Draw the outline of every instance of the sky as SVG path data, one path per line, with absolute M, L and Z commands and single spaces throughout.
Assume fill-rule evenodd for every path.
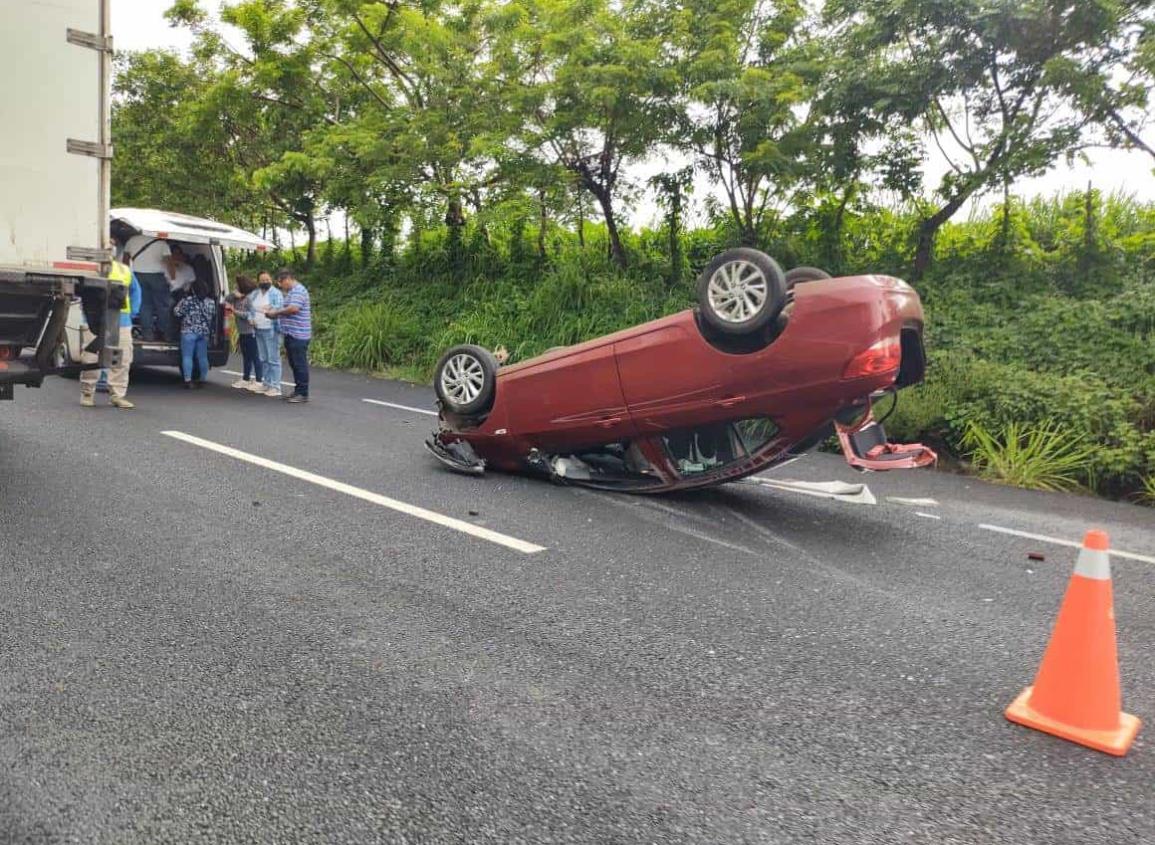
M 1049 194 L 1064 191 L 1082 191 L 1091 183 L 1100 191 L 1130 193 L 1141 200 L 1155 201 L 1155 162 L 1144 153 L 1115 150 L 1093 150 L 1088 153 L 1090 164 L 1076 163 L 1073 167 L 1061 162 L 1043 177 L 1019 180 L 1011 189 L 1018 195 Z M 171 0 L 112 0 L 113 36 L 118 50 L 138 50 L 156 48 L 188 49 L 191 39 L 187 30 L 170 28 L 162 13 L 171 6 Z M 936 153 L 929 157 L 924 168 L 930 185 L 946 170 L 945 161 Z M 634 223 L 646 225 L 653 222 L 658 210 L 646 202 L 635 211 Z M 634 176 L 639 181 L 662 169 L 660 162 L 652 162 L 638 168 Z M 220 3 L 209 0 L 206 4 L 213 12 Z M 703 187 L 697 186 L 696 195 L 702 197 Z

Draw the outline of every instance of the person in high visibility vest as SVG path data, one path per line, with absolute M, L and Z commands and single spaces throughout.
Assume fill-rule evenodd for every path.
M 123 244 L 115 242 L 118 258 L 113 261 L 109 276 L 110 282 L 128 287 L 120 313 L 119 344 L 121 352 L 120 365 L 107 368 L 109 404 L 120 409 L 129 410 L 136 407 L 126 396 L 129 380 L 129 372 L 133 356 L 133 339 L 132 335 L 133 317 L 139 313 L 141 305 L 141 287 L 135 275 L 127 265 L 121 262 Z M 81 406 L 95 407 L 95 390 L 102 371 L 98 369 L 83 370 L 80 377 L 81 389 Z M 82 364 L 93 364 L 98 362 L 98 354 L 86 351 L 82 356 Z

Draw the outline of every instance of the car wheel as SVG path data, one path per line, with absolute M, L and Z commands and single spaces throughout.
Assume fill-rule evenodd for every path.
M 446 408 L 452 412 L 464 416 L 474 416 L 488 411 L 492 406 L 495 393 L 498 364 L 491 352 L 477 345 L 460 345 L 450 349 L 440 359 L 435 372 L 435 392 Z
M 798 283 L 816 281 L 833 278 L 828 272 L 816 267 L 801 266 L 792 269 L 785 274 L 786 286 L 788 290 Z
M 764 253 L 750 248 L 734 248 L 721 253 L 708 264 L 699 277 L 697 286 L 699 306 L 702 318 L 709 327 L 722 334 L 734 336 L 754 333 L 771 324 L 777 317 L 786 303 L 786 284 L 784 274 L 776 261 Z

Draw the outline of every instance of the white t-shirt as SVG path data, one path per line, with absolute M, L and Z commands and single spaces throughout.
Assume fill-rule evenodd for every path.
M 252 303 L 254 314 L 252 321 L 254 328 L 259 329 L 268 329 L 272 327 L 272 321 L 263 313 L 265 308 L 269 307 L 269 292 L 258 288 L 252 295 Z
M 167 267 L 166 260 L 171 256 L 171 250 L 167 241 L 161 240 L 154 240 L 151 244 L 144 248 L 143 252 L 136 256 L 132 263 L 133 268 L 135 272 L 148 274 L 167 273 Z
M 176 264 L 175 271 L 175 278 L 168 279 L 172 291 L 175 292 L 187 288 L 195 281 L 196 275 L 190 264 Z

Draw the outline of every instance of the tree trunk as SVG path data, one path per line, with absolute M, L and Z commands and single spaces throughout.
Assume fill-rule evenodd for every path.
M 360 230 L 360 244 L 361 264 L 362 268 L 368 268 L 373 258 L 374 242 L 372 227 L 362 226 Z
M 307 233 L 306 269 L 312 269 L 316 261 L 316 247 L 317 237 L 316 222 L 311 215 L 307 215 L 303 220 Z
M 539 223 L 537 239 L 538 257 L 543 264 L 546 260 L 546 236 L 548 221 L 548 214 L 544 190 L 540 190 L 538 195 L 539 205 Z
M 448 229 L 447 245 L 451 269 L 455 274 L 460 275 L 464 268 L 464 252 L 463 231 L 465 224 L 465 215 L 460 197 L 454 196 L 449 198 L 444 221 Z
M 913 279 L 919 279 L 932 264 L 935 238 L 938 231 L 962 206 L 973 192 L 972 190 L 956 196 L 934 214 L 921 223 L 918 230 L 913 268 Z
M 628 265 L 628 259 L 620 235 L 614 213 L 611 196 L 608 191 L 599 190 L 595 195 L 602 209 L 609 239 L 609 253 L 610 257 L 618 267 L 624 270 Z
M 577 232 L 580 249 L 584 250 L 586 246 L 584 232 L 585 215 L 583 195 L 579 188 L 577 199 L 578 206 L 577 225 Z

